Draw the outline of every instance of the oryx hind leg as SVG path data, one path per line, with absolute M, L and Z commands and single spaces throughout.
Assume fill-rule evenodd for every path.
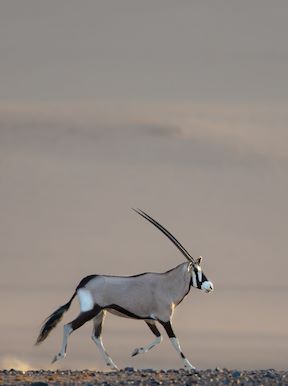
M 68 338 L 70 334 L 71 334 L 73 330 L 70 324 L 71 323 L 69 323 L 65 325 L 63 331 L 63 338 L 62 345 L 60 351 L 57 355 L 55 355 L 51 363 L 53 364 L 53 363 L 62 358 L 65 358 L 67 349 Z
M 160 344 L 162 340 L 162 338 L 161 334 L 156 326 L 156 325 L 155 321 L 145 321 L 148 326 L 153 333 L 156 337 L 151 343 L 139 348 L 134 349 L 134 350 L 131 355 L 131 356 L 135 356 L 139 354 L 144 353 L 148 351 L 154 347 L 158 344 Z
M 102 328 L 104 320 L 106 313 L 106 311 L 102 310 L 94 319 L 93 321 L 94 325 L 93 331 L 91 337 L 93 341 L 94 341 L 98 348 L 105 361 L 106 365 L 113 369 L 119 370 L 119 369 L 108 354 L 105 349 L 103 344 L 101 335 L 102 331 Z
M 52 361 L 52 363 L 53 363 L 60 359 L 65 357 L 66 355 L 68 339 L 69 335 L 75 330 L 79 328 L 88 321 L 95 317 L 101 310 L 100 306 L 95 306 L 92 310 L 84 312 L 81 312 L 78 317 L 69 323 L 65 325 L 64 326 L 63 335 L 63 339 L 61 348 L 58 354 L 56 354 Z
M 170 321 L 167 322 L 159 321 L 163 326 L 173 346 L 177 352 L 180 356 L 181 360 L 183 361 L 184 367 L 184 368 L 188 370 L 192 370 L 196 368 L 188 361 L 188 360 L 183 353 L 181 349 L 179 341 L 174 332 L 171 325 Z

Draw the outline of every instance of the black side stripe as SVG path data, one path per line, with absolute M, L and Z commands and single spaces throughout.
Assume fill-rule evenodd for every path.
M 149 316 L 140 316 L 133 313 L 120 306 L 116 304 L 111 304 L 104 307 L 102 308 L 105 309 L 112 309 L 121 313 L 131 318 L 143 320 L 142 319 L 154 319 Z

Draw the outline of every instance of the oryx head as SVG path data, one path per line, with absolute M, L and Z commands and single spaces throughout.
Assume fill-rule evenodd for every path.
M 191 274 L 191 286 L 203 290 L 207 293 L 213 291 L 214 287 L 212 282 L 208 280 L 203 272 L 201 267 L 202 257 L 194 259 L 177 239 L 165 228 L 161 224 L 155 220 L 150 216 L 143 211 L 139 209 L 132 209 L 135 211 L 151 223 L 156 227 L 169 238 L 185 257 L 189 263 L 188 269 Z
M 208 280 L 202 270 L 201 263 L 203 258 L 201 256 L 198 258 L 190 263 L 191 277 L 191 285 L 196 288 L 201 289 L 208 293 L 209 292 L 213 291 L 214 287 L 212 282 Z

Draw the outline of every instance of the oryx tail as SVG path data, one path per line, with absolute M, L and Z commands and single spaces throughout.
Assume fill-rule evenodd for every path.
M 36 345 L 40 344 L 42 342 L 47 338 L 50 333 L 57 325 L 61 320 L 63 316 L 64 313 L 67 312 L 70 307 L 72 302 L 76 295 L 76 291 L 75 291 L 69 302 L 55 310 L 45 321 L 42 327 L 41 328 L 39 335 L 36 341 Z

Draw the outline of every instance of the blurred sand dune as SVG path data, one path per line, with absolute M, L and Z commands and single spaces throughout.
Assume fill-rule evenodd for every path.
M 249 0 L 230 2 L 223 0 L 203 2 L 192 1 L 148 0 L 97 1 L 49 0 L 1 1 L 0 24 L 0 218 L 0 366 L 8 366 L 5 358 L 14 358 L 35 368 L 49 367 L 50 360 L 59 348 L 62 332 L 60 326 L 45 343 L 36 349 L 33 345 L 41 323 L 46 316 L 67 300 L 82 277 L 94 273 L 129 275 L 146 271 L 164 271 L 180 263 L 183 258 L 170 242 L 132 211 L 130 207 L 140 207 L 164 224 L 194 256 L 204 255 L 204 270 L 215 285 L 215 293 L 209 296 L 195 291 L 182 303 L 175 315 L 175 329 L 187 355 L 197 367 L 268 368 L 287 368 L 287 305 L 288 131 L 288 88 L 287 1 Z M 167 339 L 151 353 L 131 359 L 130 354 L 135 347 L 151 339 L 151 334 L 142 323 L 110 317 L 103 334 L 108 350 L 120 366 L 173 368 L 181 365 Z M 91 338 L 89 325 L 71 336 L 67 359 L 58 365 L 63 368 L 105 368 Z M 76 301 L 65 321 L 71 320 L 79 311 Z
M 1 276 L 0 287 L 5 293 L 1 323 L 1 347 L 3 354 L 26 359 L 34 367 L 45 367 L 60 344 L 62 329 L 58 328 L 50 339 L 37 349 L 31 348 L 41 321 L 60 304 L 66 301 L 82 276 L 93 273 L 134 274 L 143 271 L 163 271 L 179 263 L 182 258 L 171 244 L 157 232 L 139 219 L 129 208 L 139 206 L 151 213 L 172 231 L 194 255 L 205 255 L 204 268 L 215 284 L 216 292 L 208 297 L 194 291 L 176 313 L 175 326 L 187 352 L 199 367 L 285 367 L 287 313 L 284 306 L 288 289 L 286 281 L 287 263 L 286 255 L 287 191 L 287 146 L 285 124 L 287 110 L 279 107 L 253 106 L 140 106 L 114 108 L 95 105 L 89 106 L 0 106 L 1 124 Z M 177 358 L 167 342 L 157 351 L 132 361 L 129 356 L 136 342 L 150 339 L 149 331 L 137 322 L 114 320 L 107 321 L 107 346 L 119 364 L 164 368 L 177 366 Z M 72 336 L 68 359 L 60 367 L 102 367 L 101 361 L 95 347 L 89 341 L 90 331 L 88 326 Z M 75 301 L 74 315 L 79 312 Z

